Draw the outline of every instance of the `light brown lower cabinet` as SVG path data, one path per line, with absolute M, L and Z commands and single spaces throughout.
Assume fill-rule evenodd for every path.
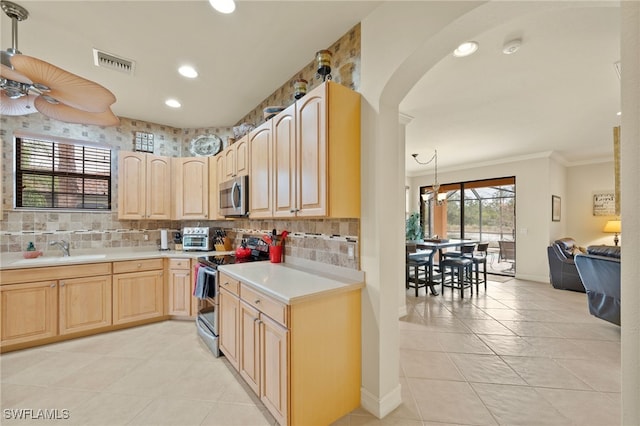
M 1 306 L 0 325 L 2 346 L 40 340 L 56 336 L 58 329 L 58 296 L 57 281 L 42 281 L 29 283 L 6 285 L 0 286 Z
M 66 279 L 59 281 L 59 329 L 61 335 L 100 328 L 112 325 L 112 281 L 110 276 L 88 277 L 84 278 Z
M 168 262 L 167 290 L 168 300 L 168 314 L 174 316 L 188 317 L 193 315 L 193 307 L 192 284 L 190 266 L 190 259 L 169 259 Z
M 221 287 L 219 337 L 220 349 L 263 403 L 280 425 L 330 424 L 358 407 L 360 403 L 361 361 L 361 333 L 360 318 L 361 304 L 360 289 L 318 297 L 292 305 L 287 305 L 240 281 L 239 294 L 228 291 L 224 285 L 239 282 L 219 271 Z
M 219 294 L 219 347 L 231 365 L 237 370 L 239 369 L 238 354 L 239 345 L 238 342 L 238 332 L 239 312 L 240 306 L 238 296 L 221 287 Z
M 118 274 L 113 275 L 113 324 L 123 324 L 163 316 L 163 274 L 162 270 L 155 270 L 153 271 L 148 271 Z

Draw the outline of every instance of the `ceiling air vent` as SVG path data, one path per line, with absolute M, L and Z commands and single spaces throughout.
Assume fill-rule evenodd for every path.
M 95 49 L 93 49 L 94 63 L 96 66 L 110 69 L 118 71 L 126 74 L 133 75 L 134 70 L 135 66 L 135 62 L 127 59 L 122 58 L 112 54 L 108 53 Z

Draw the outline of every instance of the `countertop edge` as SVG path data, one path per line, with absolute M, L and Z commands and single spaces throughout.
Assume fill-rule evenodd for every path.
M 288 305 L 293 305 L 341 293 L 359 290 L 365 287 L 364 281 L 354 281 L 348 278 L 341 278 L 334 275 L 324 274 L 319 274 L 326 278 L 340 283 L 340 286 L 295 297 L 288 297 L 281 294 L 268 287 L 256 282 L 237 272 L 232 268 L 228 268 L 234 265 L 219 265 L 218 270 L 254 288 L 279 301 Z M 297 267 L 292 267 L 282 263 L 280 267 L 293 269 L 299 272 L 311 275 L 312 271 Z
M 83 259 L 63 261 L 59 260 L 62 256 L 50 256 L 52 261 L 46 262 L 36 259 L 45 259 L 48 257 L 41 257 L 34 259 L 37 263 L 29 265 L 27 261 L 18 265 L 11 264 L 24 259 L 22 257 L 14 256 L 16 258 L 6 262 L 3 258 L 0 264 L 0 271 L 4 271 L 45 267 L 69 266 L 73 265 L 103 263 L 146 259 L 167 258 L 195 259 L 202 256 L 224 255 L 234 252 L 227 252 L 211 251 L 207 252 L 189 251 L 148 251 L 133 251 L 114 252 L 106 254 L 104 258 L 94 259 Z M 105 252 L 91 251 L 85 251 L 75 255 L 77 256 L 98 254 L 102 254 Z M 3 253 L 3 257 L 7 255 Z M 73 258 L 74 254 L 70 256 Z

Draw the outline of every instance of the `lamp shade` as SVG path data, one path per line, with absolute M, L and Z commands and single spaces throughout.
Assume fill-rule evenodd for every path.
M 621 231 L 621 221 L 619 220 L 610 220 L 609 222 L 608 220 L 603 230 L 603 232 L 608 233 L 620 233 Z

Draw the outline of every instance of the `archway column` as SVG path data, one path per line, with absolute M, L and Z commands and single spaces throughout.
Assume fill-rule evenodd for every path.
M 361 243 L 361 258 L 362 268 L 366 273 L 366 286 L 363 292 L 362 332 L 363 336 L 362 351 L 363 355 L 361 401 L 363 408 L 381 419 L 401 404 L 401 389 L 399 381 L 399 326 L 398 317 L 399 295 L 398 286 L 402 285 L 404 274 L 404 175 L 398 165 L 404 160 L 398 147 L 399 124 L 397 107 L 380 105 L 377 109 L 364 98 L 362 108 L 362 181 L 366 183 L 362 192 Z
M 621 207 L 623 230 L 621 272 L 622 285 L 621 290 L 622 307 L 621 311 L 622 397 L 622 425 L 640 425 L 640 338 L 640 288 L 637 281 L 640 274 L 640 264 L 637 260 L 640 255 L 640 189 L 637 184 L 640 180 L 640 2 L 624 1 L 621 5 L 621 103 L 622 109 L 621 128 Z

